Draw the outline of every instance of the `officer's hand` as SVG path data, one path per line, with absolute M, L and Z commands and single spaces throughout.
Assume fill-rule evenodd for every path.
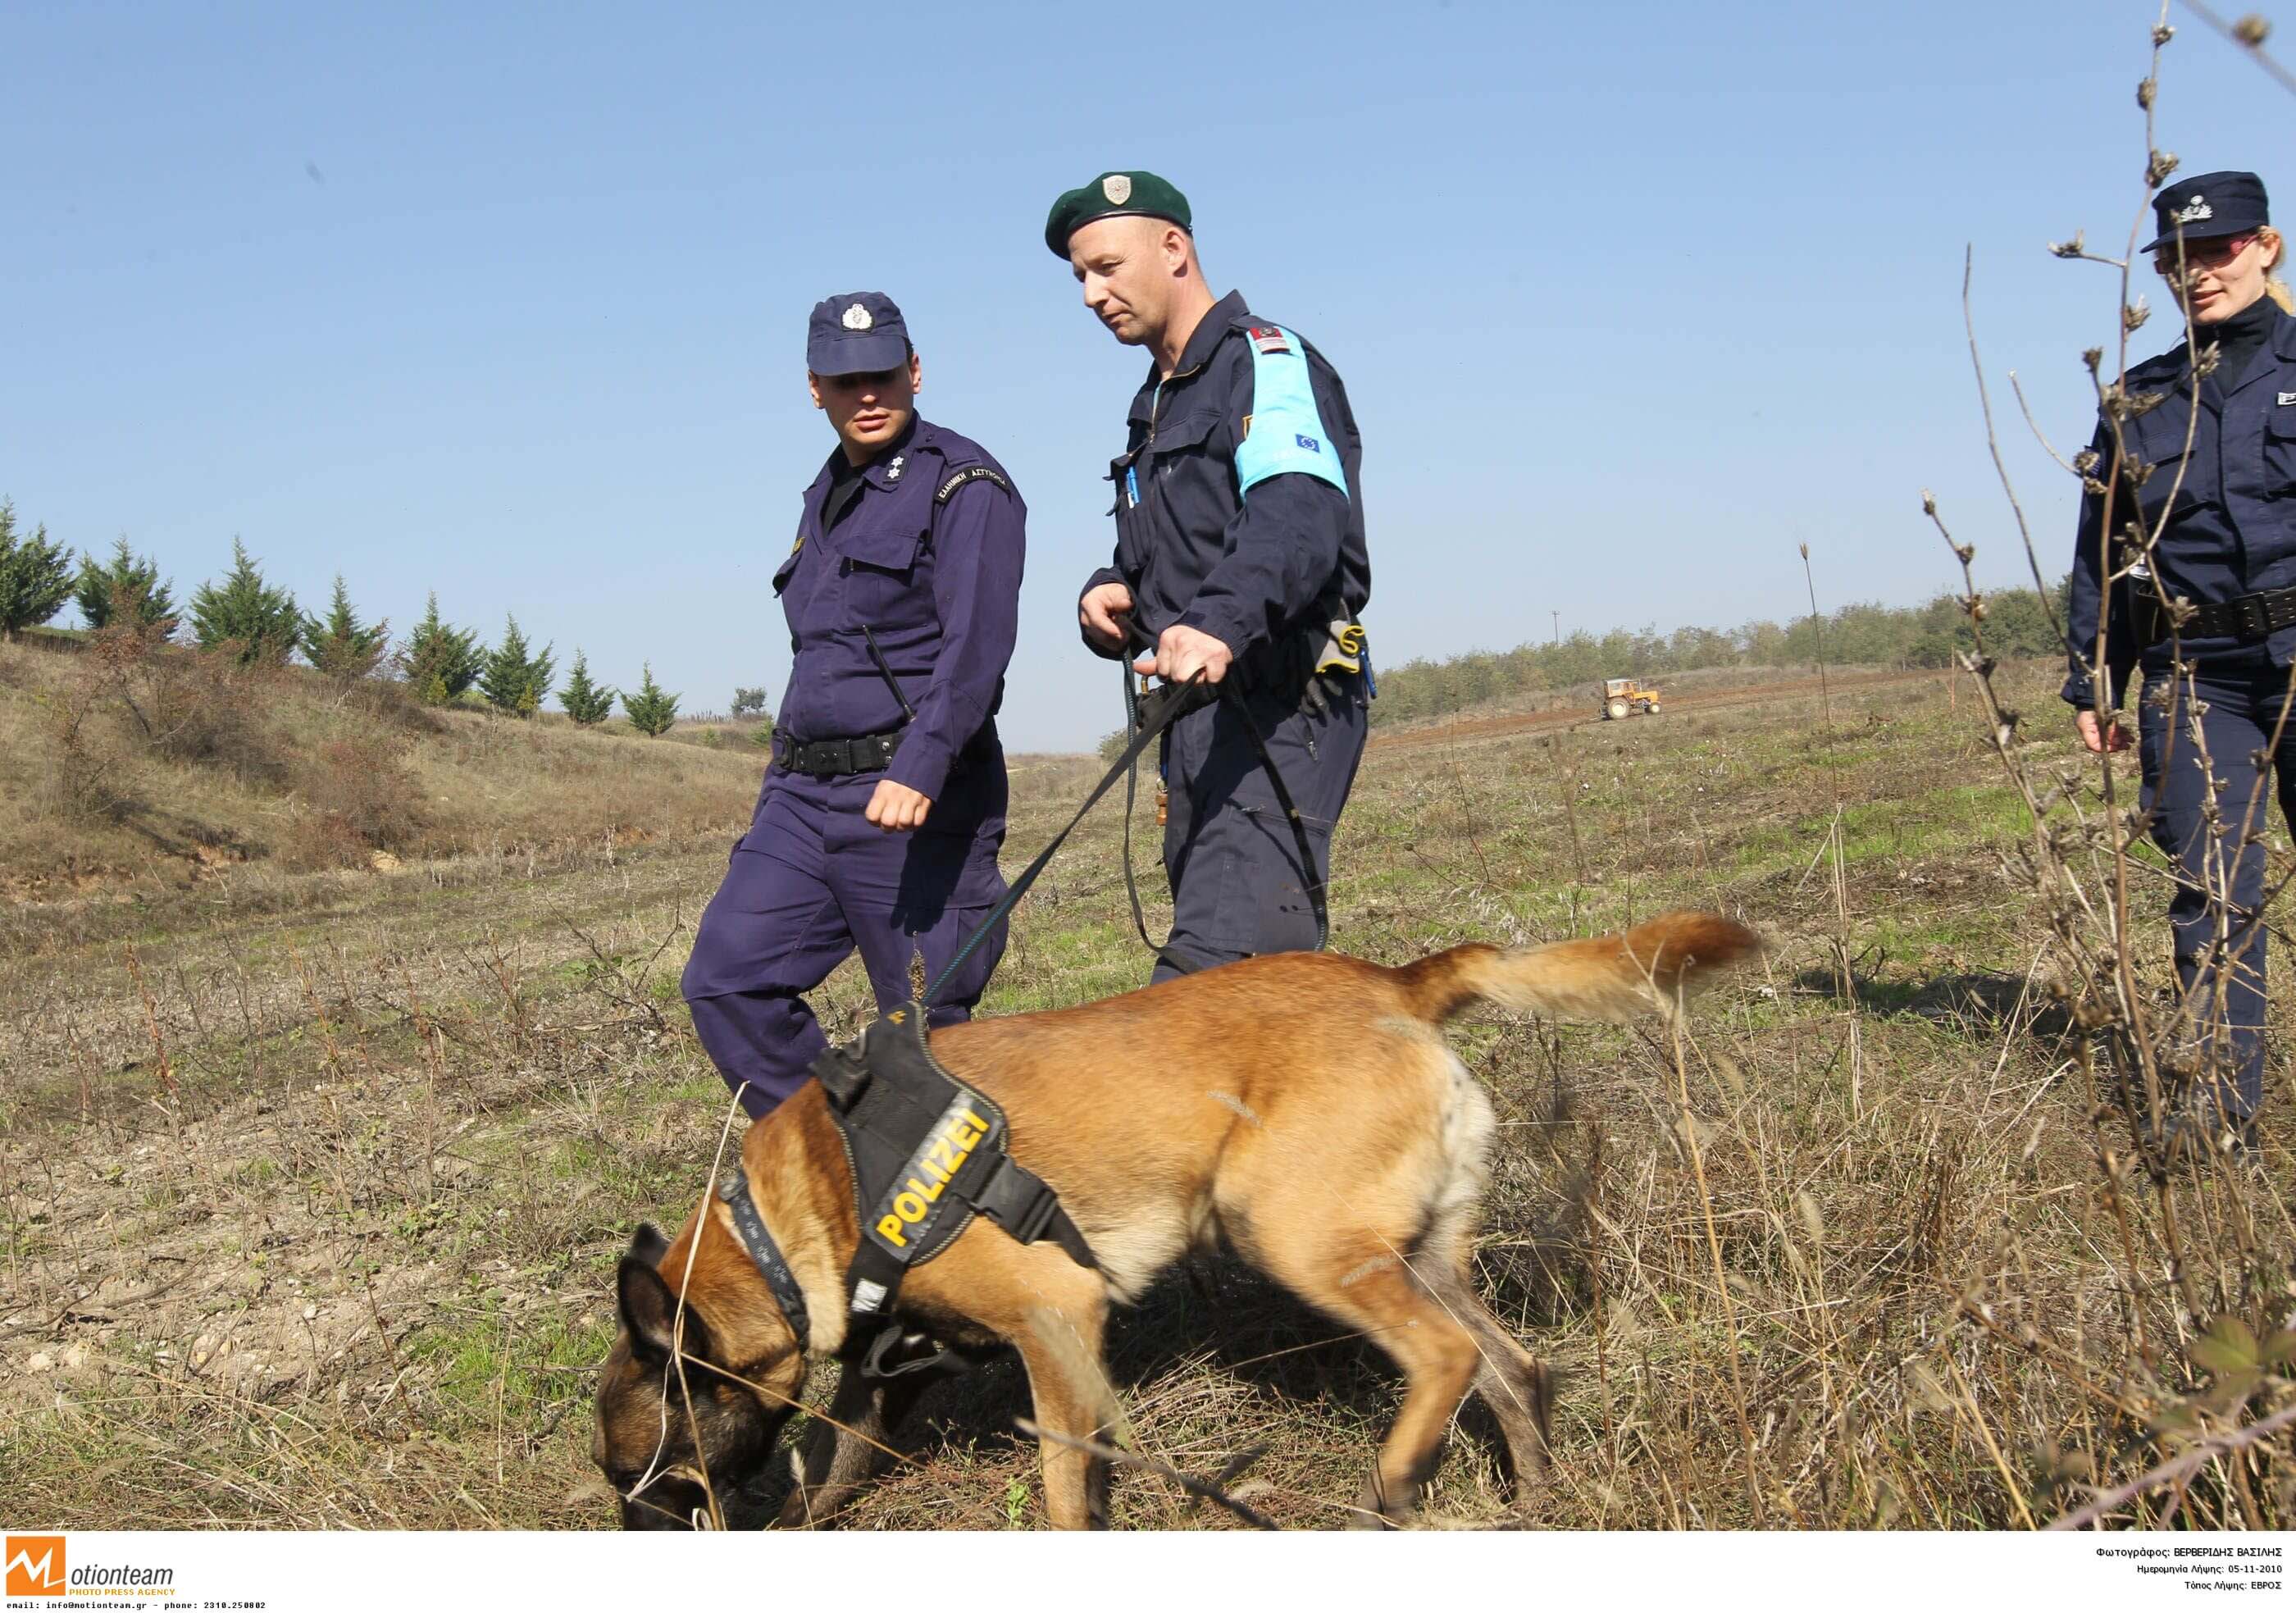
M 1233 652 L 1223 640 L 1192 627 L 1175 624 L 1161 635 L 1155 655 L 1142 654 L 1134 663 L 1135 671 L 1144 674 L 1152 673 L 1168 682 L 1187 682 L 1201 667 L 1206 684 L 1217 684 L 1223 679 L 1233 659 Z
M 2091 710 L 2082 709 L 2076 712 L 2076 727 L 2086 749 L 2092 753 L 2117 752 L 2127 749 L 2130 743 L 2128 734 L 2117 717 L 2108 721 L 2101 734 L 2097 714 Z
M 866 821 L 889 833 L 914 831 L 924 824 L 931 803 L 928 797 L 887 778 L 879 782 L 865 811 Z
M 1079 622 L 1089 640 L 1101 649 L 1120 652 L 1127 642 L 1126 627 L 1114 618 L 1133 610 L 1133 599 L 1127 585 L 1118 581 L 1100 585 L 1086 592 L 1079 601 Z

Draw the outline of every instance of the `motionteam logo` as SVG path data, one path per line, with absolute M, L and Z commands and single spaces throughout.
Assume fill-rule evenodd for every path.
M 173 1568 L 96 1563 L 67 1568 L 66 1537 L 62 1535 L 5 1535 L 4 1595 L 9 1598 L 28 1597 L 94 1596 L 135 1601 L 171 1598 L 176 1594 Z
M 4 1593 L 9 1596 L 57 1596 L 66 1591 L 66 1563 L 65 1537 L 60 1535 L 6 1535 Z

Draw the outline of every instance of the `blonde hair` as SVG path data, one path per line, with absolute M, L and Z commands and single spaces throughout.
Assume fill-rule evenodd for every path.
M 2271 253 L 2271 260 L 2267 266 L 2266 293 L 2284 313 L 2296 315 L 2296 293 L 2292 293 L 2289 284 L 2273 271 L 2278 267 L 2285 255 L 2285 243 L 2278 230 L 2266 225 L 2258 231 L 2259 242 Z

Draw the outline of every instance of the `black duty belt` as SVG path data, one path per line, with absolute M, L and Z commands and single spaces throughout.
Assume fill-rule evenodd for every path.
M 2177 631 L 2183 639 L 2231 638 L 2245 642 L 2264 640 L 2275 633 L 2296 626 L 2296 587 L 2243 595 L 2231 600 L 2194 606 L 2191 614 Z M 2169 611 L 2155 599 L 2145 596 L 2141 615 L 2147 643 L 2157 643 L 2169 637 L 2171 626 Z
M 777 729 L 772 737 L 775 765 L 785 771 L 818 776 L 835 776 L 882 771 L 890 764 L 906 729 L 898 728 L 883 733 L 849 738 L 800 741 Z

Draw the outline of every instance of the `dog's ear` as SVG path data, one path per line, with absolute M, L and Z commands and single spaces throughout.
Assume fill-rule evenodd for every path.
M 657 1267 L 668 1248 L 668 1240 L 660 1229 L 651 1223 L 644 1223 L 635 1235 L 627 1257 L 643 1261 L 649 1265 Z
M 631 1340 L 633 1351 L 642 1358 L 655 1362 L 667 1361 L 670 1355 L 677 1312 L 676 1295 L 652 1263 L 626 1255 L 618 1269 L 618 1301 L 621 1322 Z M 713 1359 L 712 1339 L 702 1320 L 689 1304 L 684 1314 L 685 1352 L 691 1357 Z

